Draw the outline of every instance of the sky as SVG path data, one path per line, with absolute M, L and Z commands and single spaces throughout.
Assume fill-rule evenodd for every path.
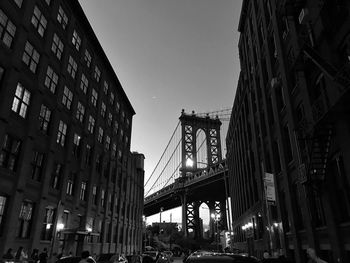
M 136 113 L 132 123 L 131 151 L 136 151 L 145 155 L 145 178 L 148 178 L 159 159 L 175 128 L 182 109 L 189 113 L 193 110 L 197 112 L 209 112 L 232 107 L 240 69 L 238 53 L 238 42 L 239 38 L 238 25 L 240 15 L 242 0 L 83 0 L 79 0 L 81 5 L 93 29 L 113 67 Z M 162 221 L 181 221 L 181 214 L 178 209 L 174 211 L 163 211 L 162 216 Z M 159 221 L 160 214 L 147 218 L 147 222 Z

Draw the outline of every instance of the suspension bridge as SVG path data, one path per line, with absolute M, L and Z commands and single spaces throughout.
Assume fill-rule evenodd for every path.
M 226 218 L 226 202 L 228 195 L 226 180 L 228 168 L 227 170 L 226 160 L 222 156 L 226 154 L 226 149 L 221 147 L 225 145 L 225 139 L 228 128 L 228 123 L 231 113 L 231 108 L 205 113 L 186 113 L 183 109 L 177 124 L 165 149 L 151 174 L 145 183 L 144 215 L 148 216 L 177 207 L 182 207 L 182 225 L 185 235 L 191 234 L 196 238 L 201 237 L 201 221 L 199 215 L 199 206 L 204 203 L 208 206 L 210 214 L 215 216 L 211 218 L 210 227 L 212 231 L 214 227 L 214 220 L 216 220 L 215 224 L 220 226 L 221 229 L 226 229 L 227 225 Z

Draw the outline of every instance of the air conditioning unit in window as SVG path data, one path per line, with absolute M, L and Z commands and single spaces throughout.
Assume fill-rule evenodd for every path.
M 307 8 L 303 8 L 300 13 L 298 18 L 299 24 L 306 24 L 308 20 L 308 18 L 309 12 Z

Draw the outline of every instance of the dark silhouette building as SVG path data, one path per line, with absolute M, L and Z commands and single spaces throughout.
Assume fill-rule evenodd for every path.
M 0 183 L 0 255 L 10 248 L 17 249 L 20 245 L 30 250 L 48 248 L 50 253 L 76 254 L 87 248 L 91 253 L 122 252 L 128 254 L 142 249 L 143 176 L 143 155 L 130 152 L 132 118 L 135 112 L 77 0 L 51 0 L 39 1 L 5 0 L 0 2 Z
M 250 1 L 243 0 L 239 29 L 241 33 L 239 45 L 241 72 L 237 88 L 227 139 L 227 152 L 234 235 L 234 245 L 260 257 L 265 249 L 272 253 L 280 251 L 296 262 L 306 262 L 306 248 L 314 247 L 320 257 L 328 262 L 348 262 L 350 258 L 350 126 L 349 118 L 350 98 L 350 1 L 284 0 L 272 0 Z

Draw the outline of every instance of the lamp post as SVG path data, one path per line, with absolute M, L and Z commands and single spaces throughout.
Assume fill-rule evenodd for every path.
M 216 235 L 215 238 L 217 245 L 217 250 L 219 253 L 219 249 L 220 235 L 218 230 L 218 223 L 220 219 L 220 214 L 213 214 L 215 213 L 211 214 L 211 218 L 214 220 L 215 226 L 216 231 L 215 232 Z

